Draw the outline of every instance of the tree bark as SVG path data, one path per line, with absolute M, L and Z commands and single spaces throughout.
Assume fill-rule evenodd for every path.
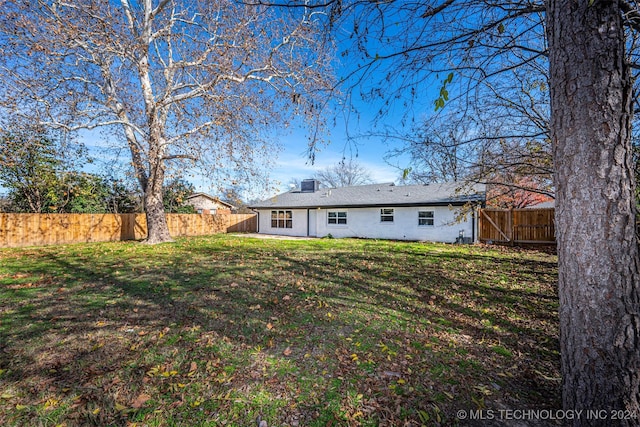
M 556 227 L 559 263 L 560 337 L 563 384 L 563 404 L 565 409 L 606 411 L 606 418 L 581 416 L 573 425 L 638 425 L 640 414 L 640 264 L 634 227 L 635 217 L 634 182 L 631 143 L 631 86 L 630 70 L 626 60 L 622 19 L 619 2 L 600 0 L 547 0 L 547 26 L 549 45 L 551 102 L 551 129 L 555 170 L 556 200 Z
M 148 235 L 144 243 L 154 244 L 172 241 L 167 224 L 165 212 L 162 195 L 162 190 L 160 190 L 159 196 L 156 191 L 145 191 L 144 196 L 144 206 L 146 215 Z
M 143 188 L 144 194 L 144 206 L 146 215 L 148 235 L 145 242 L 149 244 L 154 244 L 173 241 L 170 235 L 166 218 L 163 200 L 163 189 L 165 169 L 161 158 L 157 153 L 158 149 L 152 149 L 151 159 L 155 160 L 149 164 L 150 173 L 146 180 L 146 184 Z M 156 147 L 160 144 L 150 141 L 150 145 Z

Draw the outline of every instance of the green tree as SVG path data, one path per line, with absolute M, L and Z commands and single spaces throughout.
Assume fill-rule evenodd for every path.
M 182 179 L 174 179 L 165 185 L 163 191 L 163 202 L 165 211 L 169 213 L 197 213 L 193 206 L 184 204 L 188 196 L 194 193 L 194 186 L 189 182 Z
M 108 204 L 110 193 L 110 189 L 107 182 L 104 178 L 94 174 L 73 172 L 65 173 L 60 182 L 67 200 L 63 208 L 63 212 L 74 213 L 103 213 L 108 212 Z
M 112 177 L 106 178 L 109 189 L 109 195 L 107 201 L 107 211 L 111 213 L 139 213 L 143 212 L 142 197 L 139 191 L 131 184 L 125 180 Z
M 67 202 L 57 172 L 66 166 L 61 157 L 58 143 L 54 137 L 41 128 L 25 128 L 4 131 L 0 137 L 0 182 L 8 191 L 8 197 L 12 211 L 37 213 L 58 212 Z
M 8 192 L 4 209 L 13 212 L 46 213 L 120 213 L 140 211 L 139 196 L 119 180 L 98 175 L 74 170 L 74 163 L 80 160 L 84 163 L 90 161 L 83 150 L 73 153 L 63 148 L 55 134 L 40 127 L 22 126 L 15 124 L 12 129 L 2 132 L 0 139 L 0 183 Z

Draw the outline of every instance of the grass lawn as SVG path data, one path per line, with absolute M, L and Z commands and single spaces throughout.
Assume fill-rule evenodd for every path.
M 560 409 L 560 394 L 555 256 L 539 252 L 498 248 L 365 240 L 267 240 L 221 235 L 212 237 L 181 239 L 175 243 L 151 246 L 125 242 L 0 250 L 0 426 L 255 426 L 258 415 L 271 426 L 401 426 L 474 424 L 457 418 L 457 410 L 494 409 Z

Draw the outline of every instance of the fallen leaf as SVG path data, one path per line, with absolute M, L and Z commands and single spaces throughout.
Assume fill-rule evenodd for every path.
M 266 326 L 268 330 L 272 330 L 273 328 L 273 327 L 272 323 L 269 322 Z
M 143 393 L 138 396 L 134 401 L 131 406 L 136 409 L 139 409 L 143 407 L 146 402 L 152 397 L 148 395 Z
M 190 365 L 189 373 L 190 372 L 195 372 L 197 369 L 197 363 L 194 361 L 192 361 Z
M 46 401 L 44 407 L 46 408 L 44 409 L 49 409 L 57 407 L 59 402 L 58 400 L 54 398 L 51 398 Z
M 288 347 L 283 351 L 283 355 L 286 356 L 290 356 L 292 353 L 292 349 L 291 351 L 290 347 Z

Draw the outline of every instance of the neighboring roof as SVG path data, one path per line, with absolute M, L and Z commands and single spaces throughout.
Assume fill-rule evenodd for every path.
M 530 205 L 525 208 L 529 209 L 536 209 L 551 208 L 555 208 L 555 200 L 550 200 L 534 205 Z
M 314 192 L 303 192 L 295 190 L 280 194 L 271 198 L 251 205 L 250 208 L 256 209 L 265 208 L 320 208 L 396 206 L 443 206 L 454 205 L 461 206 L 468 202 L 485 202 L 485 186 L 480 184 L 469 186 L 455 182 L 450 183 L 419 185 L 396 186 L 392 183 L 376 184 L 326 189 L 320 189 Z
M 220 204 L 226 206 L 230 209 L 235 209 L 235 206 L 221 200 L 217 197 L 212 196 L 205 193 L 194 193 L 186 198 L 186 200 L 189 200 L 194 198 L 203 197 Z

